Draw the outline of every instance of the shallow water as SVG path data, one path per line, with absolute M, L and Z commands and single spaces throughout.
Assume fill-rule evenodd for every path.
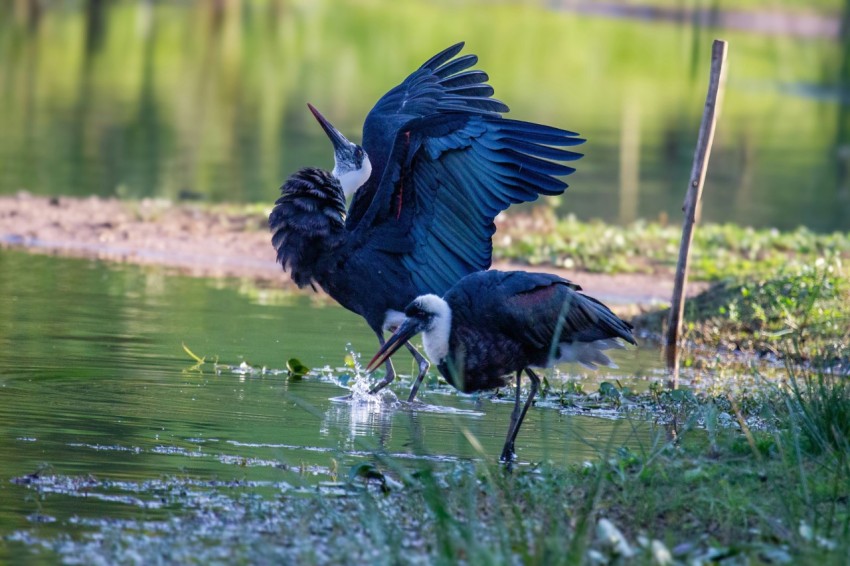
M 218 482 L 237 482 L 251 492 L 272 494 L 347 478 L 353 464 L 373 461 L 376 454 L 390 454 L 411 466 L 424 457 L 436 462 L 463 459 L 497 459 L 513 404 L 490 396 L 459 396 L 449 387 L 430 384 L 420 392 L 421 405 L 340 400 L 351 392 L 339 383 L 355 383 L 354 371 L 344 364 L 348 350 L 370 357 L 377 344 L 362 320 L 337 306 L 307 294 L 277 295 L 244 284 L 167 275 L 158 270 L 0 250 L 0 486 L 0 529 L 3 535 L 52 537 L 92 530 L 90 520 L 169 516 L 181 510 L 161 503 L 160 493 L 182 482 L 203 487 Z M 548 460 L 565 463 L 596 459 L 613 435 L 620 446 L 648 442 L 649 424 L 567 415 L 543 402 L 529 413 L 517 443 L 520 463 Z M 597 381 L 651 375 L 658 363 L 658 353 L 647 347 L 619 353 L 620 370 L 586 377 L 589 390 Z M 286 376 L 286 360 L 293 356 L 317 371 L 297 380 Z M 182 349 L 182 343 L 211 361 L 198 368 Z M 407 375 L 411 358 L 400 357 L 396 366 Z M 392 388 L 401 397 L 406 394 L 410 378 Z M 32 473 L 48 479 L 29 484 Z M 569 375 L 585 380 L 583 371 Z

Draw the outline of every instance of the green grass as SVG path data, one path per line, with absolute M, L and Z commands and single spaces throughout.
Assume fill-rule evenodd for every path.
M 608 274 L 643 273 L 670 276 L 675 268 L 682 232 L 681 225 L 641 220 L 625 226 L 618 226 L 598 221 L 581 221 L 573 216 L 558 218 L 549 206 L 539 206 L 528 212 L 513 211 L 501 214 L 497 221 L 497 231 L 493 239 L 493 258 L 526 265 L 563 267 L 574 270 Z M 850 260 L 850 233 L 837 232 L 828 234 L 815 233 L 803 226 L 791 231 L 743 227 L 732 224 L 700 224 L 695 231 L 691 252 L 689 278 L 713 282 L 736 278 L 765 277 L 793 267 L 814 266 L 820 258 Z M 193 207 L 250 231 L 267 229 L 268 204 L 239 205 L 196 203 Z
M 850 282 L 840 260 L 817 259 L 811 265 L 797 264 L 757 276 L 732 278 L 687 301 L 685 315 L 684 340 L 699 347 L 782 357 L 792 361 L 825 363 L 836 366 L 850 364 Z M 659 334 L 666 321 L 668 309 L 637 316 L 634 323 L 640 327 Z
M 847 364 L 850 359 L 850 280 L 844 266 L 850 256 L 850 233 L 817 234 L 805 228 L 784 232 L 772 229 L 759 230 L 731 225 L 708 224 L 697 227 L 691 252 L 689 278 L 716 283 L 710 289 L 686 302 L 684 322 L 684 342 L 706 349 L 785 357 L 800 362 L 826 360 L 834 364 Z M 557 219 L 550 210 L 541 207 L 528 215 L 506 215 L 500 222 L 494 244 L 494 257 L 532 265 L 549 265 L 584 271 L 614 274 L 640 272 L 672 278 L 682 227 L 642 221 L 623 227 L 596 222 L 581 222 L 573 218 Z M 664 309 L 640 315 L 633 321 L 637 327 L 660 337 L 669 312 Z
M 681 236 L 681 226 L 642 221 L 621 227 L 597 221 L 583 222 L 573 217 L 557 218 L 549 208 L 541 207 L 528 214 L 509 214 L 500 220 L 494 242 L 494 258 L 532 265 L 548 265 L 601 273 L 671 273 L 675 268 Z M 772 229 L 756 229 L 731 225 L 706 224 L 697 226 L 692 247 L 689 277 L 695 280 L 716 281 L 726 278 L 766 274 L 791 265 L 811 265 L 826 254 L 843 258 L 850 258 L 850 233 L 817 234 L 803 227 L 785 232 Z
M 847 458 L 850 453 L 850 384 L 846 375 L 835 375 L 822 373 L 799 373 L 791 371 L 789 381 L 790 387 L 787 393 L 788 414 L 793 417 L 793 424 L 800 434 L 805 446 L 815 452 L 833 455 L 841 466 L 848 466 Z

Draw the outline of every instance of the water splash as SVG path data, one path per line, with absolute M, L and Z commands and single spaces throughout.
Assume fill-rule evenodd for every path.
M 370 393 L 373 384 L 364 371 L 360 361 L 361 356 L 349 342 L 346 346 L 346 367 L 354 372 L 354 376 L 344 386 L 352 392 L 348 400 L 352 402 L 352 414 L 356 411 L 363 416 L 380 411 L 384 408 L 394 408 L 400 405 L 398 397 L 387 387 L 374 394 Z

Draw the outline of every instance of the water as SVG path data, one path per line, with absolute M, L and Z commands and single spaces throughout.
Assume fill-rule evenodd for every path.
M 166 276 L 160 270 L 0 250 L 0 454 L 0 535 L 22 540 L 31 535 L 50 540 L 68 534 L 76 536 L 121 519 L 161 520 L 184 511 L 162 503 L 163 493 L 173 489 L 201 490 L 233 481 L 247 492 L 269 496 L 347 478 L 353 464 L 372 461 L 375 453 L 387 453 L 412 466 L 425 457 L 434 462 L 498 458 L 513 405 L 508 400 L 458 395 L 449 387 L 426 386 L 418 395 L 425 405 L 415 409 L 400 403 L 354 403 L 340 398 L 350 393 L 339 383 L 356 378 L 344 360 L 349 351 L 369 357 L 378 345 L 364 323 L 353 314 L 304 293 L 273 295 L 244 283 Z M 520 461 L 574 463 L 597 459 L 613 435 L 618 446 L 649 442 L 649 424 L 567 415 L 545 401 L 530 411 L 517 443 Z M 648 346 L 617 355 L 621 370 L 584 377 L 587 372 L 565 367 L 592 389 L 602 379 L 639 383 L 659 366 L 658 351 Z M 325 368 L 296 381 L 283 372 L 289 357 L 297 357 L 310 368 Z M 392 389 L 402 397 L 409 387 L 412 358 L 398 355 L 397 366 L 408 378 Z M 185 343 L 194 353 L 219 362 L 197 367 L 181 346 Z M 29 552 L 17 542 L 5 550 L 0 544 L 0 560 Z M 26 475 L 36 473 L 51 479 L 35 487 L 27 484 Z
M 512 116 L 574 129 L 589 139 L 568 193 L 560 200 L 546 199 L 561 212 L 616 222 L 667 215 L 673 222 L 679 217 L 705 96 L 711 40 L 719 36 L 730 41 L 728 82 L 704 198 L 703 219 L 791 229 L 802 224 L 819 231 L 850 230 L 850 149 L 846 53 L 840 40 L 824 32 L 785 36 L 781 33 L 709 28 L 647 18 L 613 18 L 558 9 L 571 3 L 462 3 L 271 0 L 259 2 L 121 2 L 67 1 L 37 10 L 28 2 L 4 3 L 0 17 L 0 195 L 24 189 L 41 194 L 145 196 L 272 203 L 283 180 L 302 165 L 331 165 L 330 145 L 305 107 L 311 101 L 352 139 L 358 139 L 364 117 L 377 98 L 438 50 L 463 39 L 490 75 L 498 96 L 512 107 Z M 799 2 L 754 4 L 753 12 L 800 9 Z

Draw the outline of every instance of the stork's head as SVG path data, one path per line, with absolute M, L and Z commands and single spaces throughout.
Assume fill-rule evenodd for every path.
M 371 372 L 380 365 L 406 342 L 418 333 L 423 332 L 423 343 L 426 353 L 432 361 L 441 362 L 447 355 L 451 324 L 452 312 L 450 307 L 446 301 L 435 295 L 430 294 L 418 297 L 407 306 L 404 313 L 405 318 L 396 331 L 387 341 L 373 358 L 367 367 L 367 371 Z
M 328 136 L 333 144 L 335 165 L 332 174 L 340 183 L 347 199 L 368 180 L 372 169 L 368 156 L 362 147 L 349 141 L 314 107 L 308 103 L 309 108 Z

